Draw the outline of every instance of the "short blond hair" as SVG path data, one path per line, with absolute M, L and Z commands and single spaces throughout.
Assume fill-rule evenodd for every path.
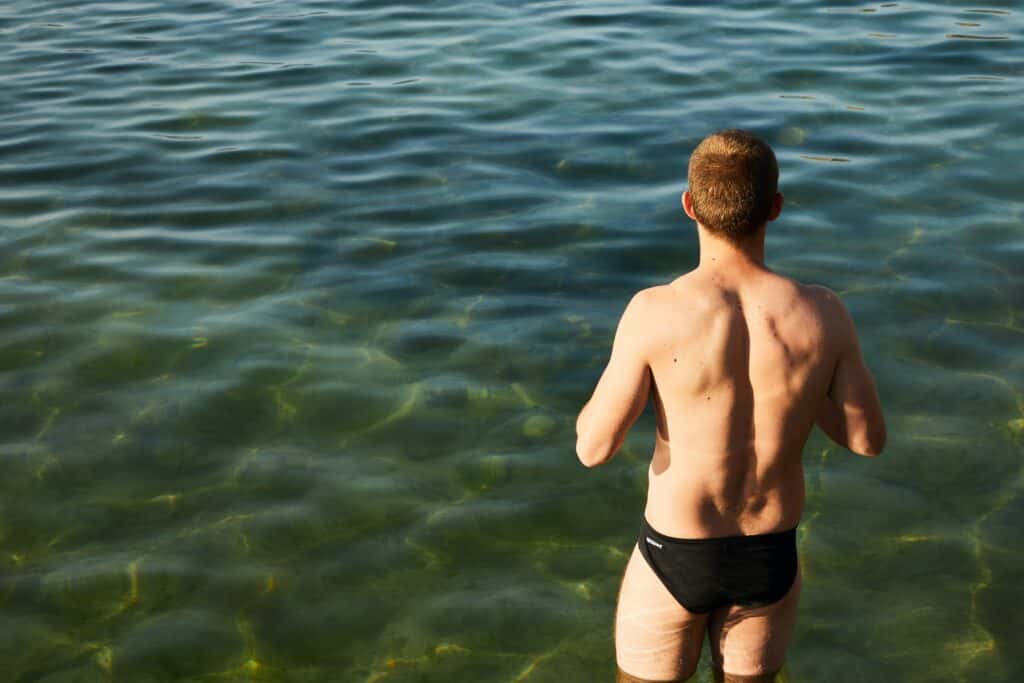
M 776 158 L 770 146 L 759 138 L 744 130 L 729 129 L 716 132 L 702 140 L 691 155 L 688 170 L 688 181 L 694 213 L 702 227 L 734 243 L 754 233 L 768 221 L 778 186 L 778 167 Z

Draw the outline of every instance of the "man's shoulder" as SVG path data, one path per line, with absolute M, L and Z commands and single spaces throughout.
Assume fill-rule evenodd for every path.
M 638 331 L 642 331 L 650 338 L 652 330 L 660 329 L 659 322 L 664 320 L 668 312 L 678 305 L 678 298 L 679 294 L 673 291 L 670 283 L 650 286 L 635 292 L 628 303 L 620 321 L 620 326 Z
M 848 342 L 851 335 L 855 335 L 854 324 L 846 306 L 841 297 L 834 291 L 826 286 L 818 284 L 801 284 L 802 288 L 808 301 L 811 302 L 815 317 L 819 320 L 830 338 L 839 339 L 844 343 Z
M 777 280 L 788 291 L 793 305 L 809 304 L 812 310 L 826 316 L 836 312 L 837 308 L 842 306 L 841 300 L 837 294 L 825 285 L 801 282 L 793 278 L 776 274 Z
M 650 315 L 653 309 L 657 307 L 663 295 L 660 291 L 662 285 L 658 285 L 639 290 L 633 294 L 626 307 L 624 318 L 638 321 Z
M 838 294 L 826 286 L 818 284 L 801 284 L 800 287 L 806 296 L 817 305 L 818 310 L 823 314 L 828 317 L 842 316 L 845 312 L 845 306 Z
M 653 285 L 637 291 L 630 300 L 629 307 L 634 309 L 638 312 L 655 312 L 668 306 L 677 305 L 680 297 L 685 295 L 685 285 L 679 286 L 685 275 L 671 282 Z
M 670 281 L 654 285 L 637 291 L 633 296 L 629 305 L 640 316 L 654 318 L 679 320 L 681 314 L 688 312 L 697 314 L 715 310 L 722 304 L 720 288 L 711 285 L 706 278 L 702 278 L 693 270 Z
M 834 302 L 839 300 L 837 294 L 825 285 L 817 284 L 801 283 L 793 280 L 806 294 L 815 298 L 828 302 Z

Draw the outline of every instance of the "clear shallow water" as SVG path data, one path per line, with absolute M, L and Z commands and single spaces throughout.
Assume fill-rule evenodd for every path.
M 785 681 L 1016 681 L 1024 677 L 1021 609 L 1024 424 L 1024 208 L 1020 188 L 1023 11 L 1014 2 L 850 4 L 738 2 L 714 10 L 666 3 L 268 2 L 13 2 L 0 8 L 4 93 L 0 101 L 0 458 L 0 668 L 11 681 L 609 681 L 614 665 L 611 630 L 616 591 L 642 510 L 653 425 L 646 415 L 615 462 L 590 472 L 575 462 L 573 420 L 605 361 L 616 318 L 634 290 L 672 277 L 696 265 L 696 235 L 677 205 L 689 152 L 706 132 L 731 125 L 754 129 L 776 145 L 787 209 L 769 231 L 768 262 L 780 272 L 839 290 L 855 317 L 887 410 L 891 442 L 882 460 L 858 459 L 815 434 L 806 449 L 808 509 L 799 535 L 806 582 Z

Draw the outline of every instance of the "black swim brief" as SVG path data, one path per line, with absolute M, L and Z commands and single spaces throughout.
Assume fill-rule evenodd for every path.
M 652 528 L 644 517 L 638 544 L 646 561 L 668 590 L 684 608 L 693 613 L 707 613 L 717 608 L 734 604 L 750 608 L 771 604 L 785 596 L 794 582 L 797 572 L 796 529 L 766 534 L 695 539 L 682 539 L 663 535 Z

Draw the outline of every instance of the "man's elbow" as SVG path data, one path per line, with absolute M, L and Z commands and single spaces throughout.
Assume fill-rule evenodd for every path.
M 576 444 L 576 451 L 579 461 L 586 467 L 591 468 L 603 464 L 609 460 L 612 454 L 612 450 L 609 445 L 604 445 L 582 437 L 578 437 Z
M 876 457 L 882 453 L 886 444 L 887 436 L 884 426 L 882 426 L 865 435 L 855 443 L 850 445 L 850 450 L 860 455 L 871 457 Z

